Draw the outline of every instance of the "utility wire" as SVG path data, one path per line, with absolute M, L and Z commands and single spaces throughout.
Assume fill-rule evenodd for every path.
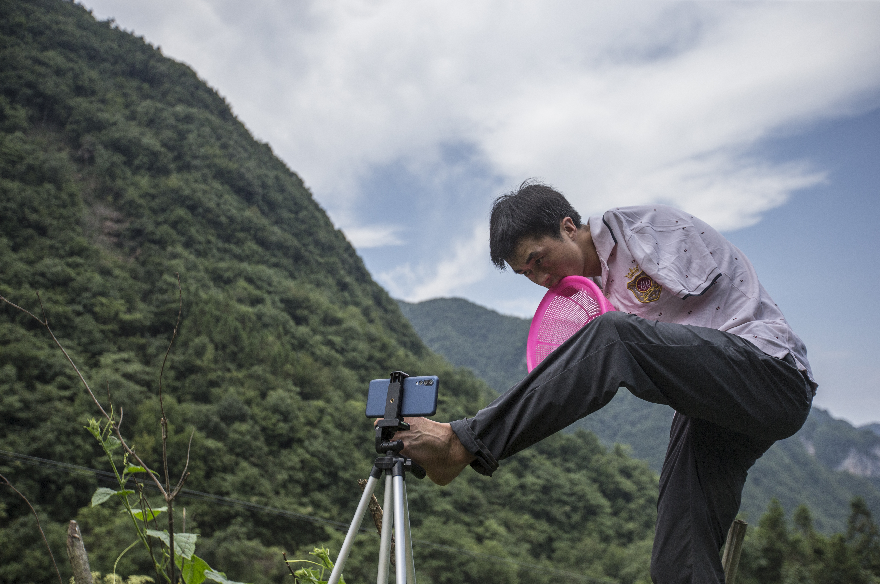
M 181 489 L 180 494 L 187 496 L 211 501 L 232 507 L 236 507 L 304 520 L 333 527 L 344 531 L 348 529 L 350 524 L 258 504 L 242 500 L 189 489 Z M 542 565 L 519 561 L 509 558 L 477 552 L 422 540 L 412 539 L 412 545 L 419 545 L 458 554 L 463 554 L 473 557 L 490 559 L 527 568 L 550 572 L 592 584 L 619 584 L 618 581 L 602 578 L 598 578 Z M 89 474 L 108 479 L 116 483 L 116 476 L 110 472 L 23 454 L 0 450 L 0 455 L 37 466 L 49 466 L 59 468 L 71 473 Z M 154 489 L 158 489 L 152 482 L 139 480 L 139 484 Z M 360 532 L 378 536 L 374 531 L 361 527 Z
M 181 489 L 180 494 L 196 498 L 204 499 L 230 506 L 253 510 L 325 524 L 344 529 L 348 527 L 348 524 L 322 518 L 258 504 L 246 501 L 189 489 Z M 0 450 L 0 455 L 19 460 L 38 466 L 44 465 L 56 467 L 73 473 L 90 474 L 109 479 L 116 483 L 116 476 L 111 472 L 86 467 L 23 454 Z M 158 489 L 153 483 L 132 477 L 143 486 L 153 489 Z

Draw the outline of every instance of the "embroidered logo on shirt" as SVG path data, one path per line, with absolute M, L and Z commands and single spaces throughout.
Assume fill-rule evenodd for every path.
M 662 286 L 653 281 L 654 280 L 637 266 L 631 269 L 627 275 L 628 282 L 627 287 L 633 294 L 638 301 L 642 303 L 649 303 L 659 300 L 662 290 Z

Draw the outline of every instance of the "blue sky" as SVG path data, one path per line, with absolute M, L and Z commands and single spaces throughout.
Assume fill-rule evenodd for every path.
M 229 0 L 83 1 L 100 20 L 109 18 L 191 67 L 229 102 L 237 116 L 305 181 L 318 201 L 354 245 L 376 280 L 396 297 L 414 301 L 457 295 L 507 314 L 530 317 L 544 291 L 512 273 L 497 273 L 488 261 L 487 218 L 492 199 L 535 177 L 559 188 L 586 217 L 614 206 L 660 202 L 678 206 L 715 225 L 751 258 L 766 287 L 806 343 L 820 389 L 816 404 L 855 424 L 880 421 L 880 384 L 873 341 L 880 329 L 880 231 L 875 224 L 880 208 L 880 2 L 545 2 L 415 3 L 401 0 L 257 1 L 245 5 Z

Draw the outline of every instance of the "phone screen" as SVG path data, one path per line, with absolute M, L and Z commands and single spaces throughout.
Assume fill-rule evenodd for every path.
M 401 411 L 402 415 L 408 417 L 427 416 L 436 414 L 439 378 L 435 376 L 421 376 L 419 377 L 408 377 L 404 379 L 403 385 Z M 387 393 L 390 383 L 390 379 L 378 379 L 370 381 L 366 410 L 366 416 L 375 418 L 384 417 L 385 413 L 385 402 L 387 398 Z

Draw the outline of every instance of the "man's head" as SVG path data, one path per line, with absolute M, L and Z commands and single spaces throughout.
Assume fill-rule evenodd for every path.
M 561 224 L 566 217 L 571 219 L 575 227 L 581 228 L 581 217 L 563 195 L 547 185 L 532 181 L 526 181 L 521 184 L 518 190 L 499 197 L 494 201 L 490 219 L 490 256 L 493 264 L 503 271 L 506 266 L 506 261 L 511 259 L 520 243 L 527 238 L 540 239 L 544 237 L 562 239 Z

